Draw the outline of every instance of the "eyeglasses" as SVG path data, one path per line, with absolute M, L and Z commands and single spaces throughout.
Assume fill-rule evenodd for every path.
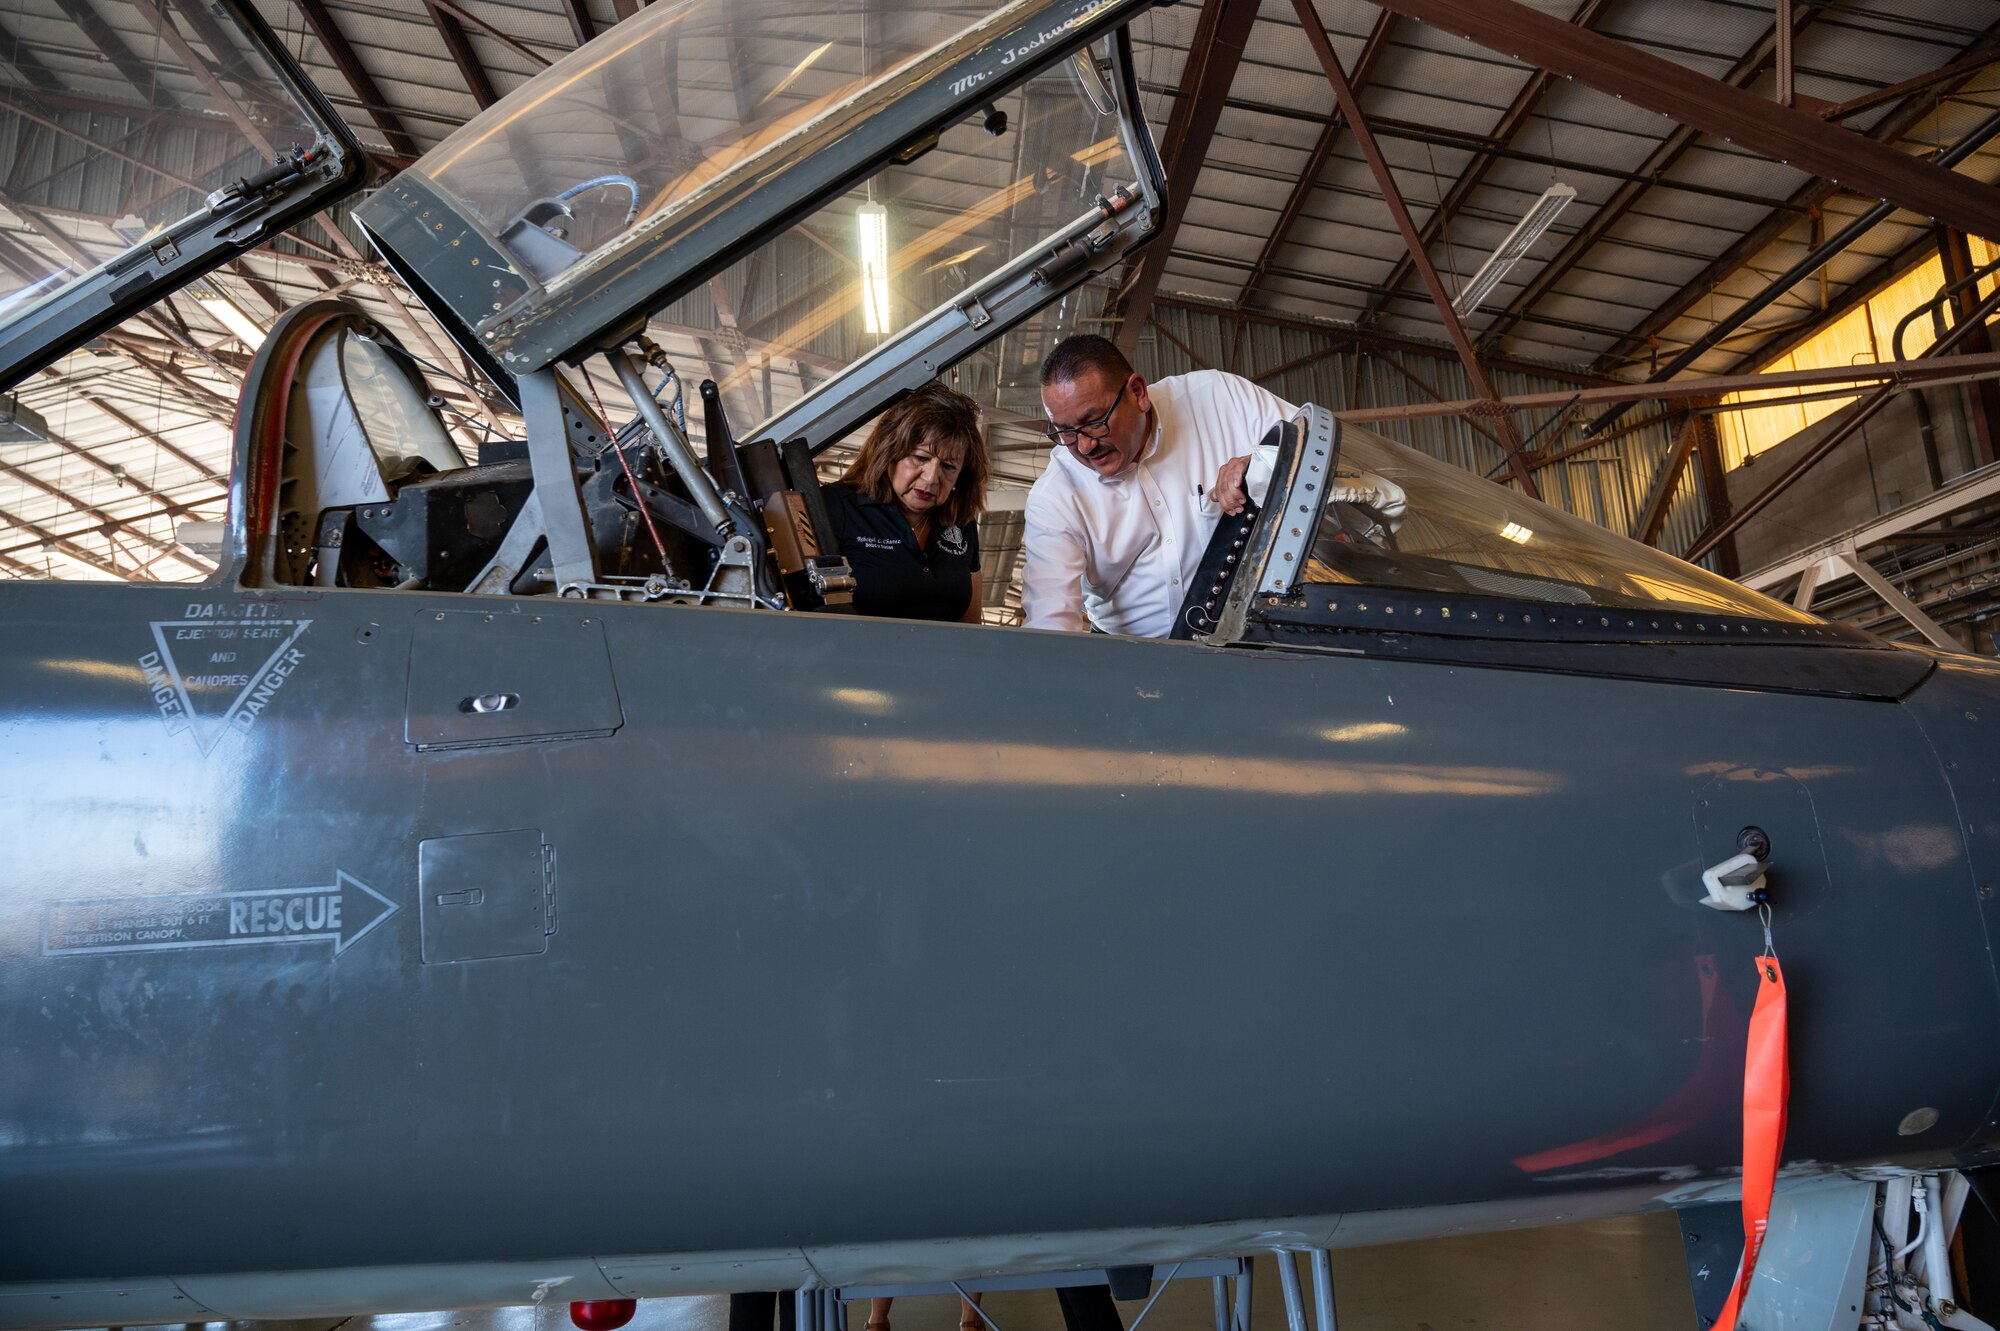
M 1104 438 L 1108 432 L 1110 419 L 1117 409 L 1130 383 L 1129 376 L 1110 406 L 1099 416 L 1070 427 L 1059 427 L 1052 424 L 1044 431 L 1045 436 L 1058 445 L 1073 445 L 1079 437 L 1096 440 Z

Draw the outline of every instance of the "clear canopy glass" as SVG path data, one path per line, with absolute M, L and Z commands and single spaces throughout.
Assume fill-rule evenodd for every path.
M 831 143 L 1000 31 L 1026 21 L 1054 0 L 958 5 L 902 0 L 683 0 L 653 5 L 537 76 L 532 95 L 510 97 L 463 127 L 411 169 L 464 217 L 478 224 L 526 277 L 553 293 L 654 234 L 757 188 L 762 177 Z M 855 242 L 843 234 L 837 242 L 850 253 Z
M 654 316 L 648 329 L 681 375 L 690 404 L 700 379 L 715 379 L 739 439 L 792 405 L 889 339 L 1091 209 L 1095 198 L 1134 182 L 1134 170 L 1121 143 L 1117 110 L 1099 110 L 1067 65 L 1046 71 L 990 106 L 1007 127 L 994 135 L 983 112 L 944 130 L 935 148 L 907 165 L 891 165 L 750 252 Z M 1025 332 L 984 347 L 956 368 L 959 386 L 982 400 L 995 424 L 1009 419 L 1001 390 L 1034 380 L 1023 351 Z M 700 411 L 692 409 L 687 422 L 696 440 L 704 438 Z
M 135 250 L 152 246 L 183 221 L 206 216 L 208 195 L 270 166 L 280 155 L 315 144 L 317 132 L 263 55 L 223 9 L 194 0 L 92 0 L 9 12 L 0 36 L 0 178 L 9 182 L 0 198 L 0 331 L 56 298 L 65 288 Z
M 1818 624 L 1821 620 L 1742 586 L 1360 428 L 1348 426 L 1341 433 L 1339 473 L 1375 474 L 1405 491 L 1406 513 L 1391 535 L 1371 515 L 1346 504 L 1329 504 L 1309 555 L 1305 581 L 1312 584 L 1361 585 L 1453 595 L 1477 595 L 1565 605 L 1732 615 L 1791 623 Z

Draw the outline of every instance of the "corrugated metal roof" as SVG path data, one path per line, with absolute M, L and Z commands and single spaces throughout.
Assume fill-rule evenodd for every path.
M 1700 138 L 1573 271 L 1510 328 L 1496 349 L 1580 368 L 1612 348 L 1621 335 L 1808 179 L 1803 173 L 1711 139 Z M 1493 324 L 1567 237 L 1575 234 L 1675 128 L 1668 120 L 1594 90 L 1557 80 L 1503 149 L 1562 163 L 1506 161 L 1491 169 L 1430 250 L 1448 285 L 1475 269 L 1541 187 L 1558 176 L 1579 191 L 1559 226 L 1468 324 L 1474 337 Z M 1288 6 L 1272 0 L 1256 23 L 1188 212 L 1209 228 L 1178 236 L 1162 289 L 1216 296 L 1214 281 L 1182 287 L 1201 257 L 1254 260 L 1269 207 L 1265 191 L 1248 196 L 1232 167 L 1246 161 L 1302 167 L 1306 150 L 1300 127 L 1329 116 L 1333 103 Z M 1486 135 L 1530 76 L 1527 68 L 1435 30 L 1404 20 L 1359 96 L 1419 226 L 1475 156 L 1447 141 L 1453 135 Z M 1303 317 L 1354 318 L 1353 292 L 1381 284 L 1405 252 L 1349 135 L 1338 146 L 1274 262 L 1286 276 L 1249 293 L 1254 306 Z M 1993 18 L 1981 5 L 1820 5 L 1795 46 L 1799 92 L 1838 101 L 1943 64 Z M 1727 73 L 1770 29 L 1769 11 L 1760 5 L 1630 3 L 1613 7 L 1596 29 L 1713 77 Z M 1360 0 L 1323 0 L 1317 9 L 1350 69 L 1380 11 Z M 1427 302 L 1376 293 L 1376 327 L 1397 335 L 1442 341 L 1442 326 Z M 1705 315 L 1719 316 L 1761 284 L 1755 271 L 1719 288 Z M 1950 139 L 1984 113 L 1977 107 L 1946 104 L 1936 133 Z M 1983 153 L 1965 169 L 1986 180 L 2000 176 L 2000 162 Z M 1231 208 L 1255 215 L 1232 229 L 1212 222 L 1214 212 Z M 1676 324 L 1660 337 L 1666 345 L 1692 336 Z M 1773 77 L 1766 71 L 1749 85 L 1767 93 Z M 1567 19 L 1573 4 L 1537 6 Z M 1904 242 L 1892 231 L 1881 242 L 1892 253 Z M 1702 368 L 1728 363 L 1726 351 Z

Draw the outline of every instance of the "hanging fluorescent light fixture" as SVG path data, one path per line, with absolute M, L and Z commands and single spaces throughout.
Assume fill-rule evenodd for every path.
M 252 321 L 247 314 L 218 288 L 206 281 L 199 281 L 189 286 L 198 306 L 252 352 L 260 349 L 266 333 Z
M 1559 182 L 1552 185 L 1539 197 L 1453 301 L 1453 311 L 1462 318 L 1477 308 L 1550 226 L 1558 215 L 1576 196 L 1576 190 Z
M 887 212 L 883 205 L 871 201 L 860 206 L 857 214 L 861 268 L 861 300 L 865 332 L 881 337 L 891 331 L 889 300 L 889 250 L 887 230 Z

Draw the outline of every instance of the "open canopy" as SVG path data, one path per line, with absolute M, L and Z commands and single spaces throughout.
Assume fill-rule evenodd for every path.
M 898 197 L 867 191 L 884 168 L 928 156 L 951 129 L 1001 131 L 1008 101 L 1035 76 L 1150 5 L 1151 0 L 1021 0 L 995 7 L 838 0 L 803 8 L 790 0 L 689 0 L 653 6 L 586 45 L 466 125 L 356 211 L 392 262 L 504 378 L 584 356 L 631 333 L 640 322 L 763 242 L 859 186 L 878 226 L 894 231 Z M 1071 70 L 1067 100 L 1095 108 L 1090 140 L 1062 125 L 1060 154 L 1016 114 L 998 146 L 949 142 L 909 202 L 960 225 L 928 219 L 920 231 L 955 242 L 932 262 L 981 248 L 974 230 L 998 220 L 976 271 L 1007 259 L 1015 192 L 1039 198 L 1056 177 L 1130 180 L 1114 97 L 1094 62 Z M 868 221 L 858 217 L 828 243 L 851 255 Z M 1009 180 L 993 179 L 993 162 L 1013 170 Z
M 94 7 L 69 5 L 16 18 L 23 52 L 10 56 L 22 77 L 0 92 L 0 141 L 11 145 L 9 177 L 32 180 L 35 188 L 0 196 L 0 388 L 11 385 L 143 307 L 360 185 L 364 158 L 345 125 L 295 67 L 256 12 L 235 0 L 103 0 Z M 82 53 L 109 51 L 100 61 Z

